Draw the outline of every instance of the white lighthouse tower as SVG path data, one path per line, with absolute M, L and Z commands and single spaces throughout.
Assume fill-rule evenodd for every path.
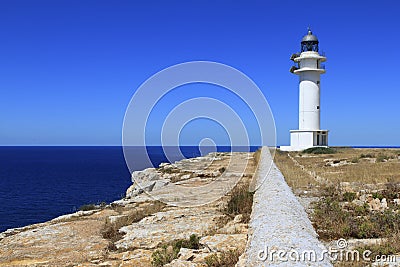
M 326 61 L 326 57 L 319 54 L 319 42 L 316 36 L 308 28 L 308 34 L 304 36 L 301 42 L 301 53 L 292 54 L 291 59 L 297 64 L 290 69 L 289 71 L 299 76 L 300 80 L 299 85 L 299 130 L 290 130 L 290 146 L 281 146 L 280 149 L 286 151 L 298 151 L 317 146 L 328 146 L 328 130 L 320 130 L 320 75 L 325 73 L 325 68 L 321 63 Z

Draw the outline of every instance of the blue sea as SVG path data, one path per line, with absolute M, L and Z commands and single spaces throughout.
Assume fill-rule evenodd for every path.
M 0 147 L 0 232 L 8 229 L 46 221 L 61 215 L 77 211 L 84 204 L 105 202 L 109 203 L 124 196 L 126 189 L 131 185 L 130 174 L 125 162 L 122 147 L 32 147 Z M 168 162 L 161 147 L 147 147 L 147 152 L 154 166 L 158 166 L 162 162 Z M 185 146 L 180 148 L 184 157 L 196 157 L 202 154 L 198 147 Z M 247 148 L 218 147 L 217 151 L 246 151 Z M 258 147 L 251 147 L 250 151 L 255 151 Z M 174 161 L 180 159 L 175 157 Z

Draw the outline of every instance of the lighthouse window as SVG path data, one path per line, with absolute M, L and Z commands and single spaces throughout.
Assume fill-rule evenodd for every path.
M 320 106 L 317 106 L 317 109 L 320 109 Z
M 315 82 L 319 85 L 320 83 L 320 81 Z

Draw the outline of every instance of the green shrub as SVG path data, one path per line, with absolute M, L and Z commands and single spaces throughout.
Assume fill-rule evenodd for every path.
M 358 163 L 359 161 L 359 159 L 357 158 L 352 158 L 351 161 L 351 163 Z
M 169 263 L 173 260 L 177 258 L 180 248 L 178 249 L 179 248 L 172 246 L 165 245 L 153 252 L 152 257 L 152 265 L 156 267 L 161 267 Z
M 379 154 L 376 159 L 376 162 L 383 162 L 389 159 L 389 157 L 383 154 Z
M 343 195 L 343 201 L 351 202 L 352 201 L 356 199 L 356 193 L 352 192 L 345 192 Z
M 85 211 L 94 210 L 98 208 L 95 204 L 84 204 L 86 205 L 82 205 L 79 209 L 81 211 Z
M 356 234 L 357 238 L 369 238 L 375 236 L 375 225 L 371 222 L 367 220 L 364 221 L 359 224 L 358 229 L 358 233 Z
M 366 202 L 365 204 L 361 206 L 355 205 L 354 209 L 355 215 L 356 216 L 364 216 L 368 214 L 369 212 L 369 206 Z
M 108 204 L 105 202 L 101 202 L 97 204 L 90 203 L 92 204 L 87 204 L 80 206 L 79 210 L 82 211 L 86 211 L 98 209 L 103 208 Z
M 361 153 L 360 158 L 375 158 L 375 155 L 373 154 L 362 154 Z
M 320 234 L 321 238 L 329 239 L 336 238 L 342 238 L 348 235 L 349 230 L 347 224 L 349 215 L 347 212 L 343 211 L 339 204 L 338 200 L 332 197 L 325 197 L 315 203 L 314 208 L 313 220 L 315 225 L 317 229 L 322 230 Z
M 379 198 L 377 199 L 382 200 L 384 197 L 382 193 L 380 192 L 374 192 L 376 193 L 372 193 L 372 196 L 374 199 Z
M 309 148 L 302 151 L 302 153 L 311 154 L 335 154 L 337 151 L 335 149 L 327 147 L 311 147 L 313 148 Z
M 181 239 L 169 242 L 164 244 L 159 248 L 152 254 L 152 265 L 156 267 L 161 267 L 170 262 L 178 257 L 178 254 L 181 248 L 196 249 L 200 249 L 200 245 L 199 240 L 201 239 L 194 234 L 192 234 L 187 240 L 185 239 Z

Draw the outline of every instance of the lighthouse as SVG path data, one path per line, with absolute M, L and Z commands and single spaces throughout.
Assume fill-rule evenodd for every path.
M 291 58 L 295 65 L 291 67 L 290 72 L 299 76 L 299 121 L 298 130 L 290 130 L 290 146 L 281 146 L 280 149 L 286 151 L 298 151 L 317 146 L 321 146 L 326 147 L 328 144 L 328 130 L 320 130 L 320 113 L 321 109 L 320 102 L 320 80 L 321 74 L 325 74 L 325 66 L 321 63 L 326 61 L 326 57 L 325 57 L 319 53 L 319 41 L 309 28 L 308 33 L 302 38 L 301 45 L 301 52 L 293 54 Z

